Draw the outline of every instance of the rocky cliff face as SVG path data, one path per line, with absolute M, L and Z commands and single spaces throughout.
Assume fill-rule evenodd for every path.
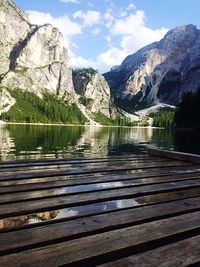
M 66 49 L 64 47 L 64 42 L 62 34 L 57 29 L 50 25 L 36 26 L 38 25 L 31 25 L 26 15 L 20 10 L 19 10 L 11 0 L 0 0 L 0 33 L 1 37 L 0 66 L 0 74 L 2 86 L 11 88 L 19 88 L 22 90 L 27 90 L 33 92 L 40 96 L 45 89 L 64 98 L 66 94 L 74 95 L 74 91 L 71 76 L 71 71 L 68 64 L 69 61 Z
M 0 94 L 0 114 L 8 111 L 16 102 L 14 98 L 12 97 L 6 89 L 7 88 L 1 88 L 0 91 L 1 89 Z
M 15 103 L 15 99 L 10 95 L 9 91 L 15 89 L 32 92 L 41 98 L 44 92 L 52 93 L 68 103 L 76 103 L 90 123 L 95 124 L 92 118 L 92 112 L 101 112 L 110 118 L 110 89 L 107 83 L 101 75 L 96 73 L 92 78 L 90 82 L 83 86 L 82 92 L 78 92 L 78 97 L 74 89 L 72 78 L 72 72 L 69 65 L 69 60 L 67 51 L 64 47 L 64 42 L 63 37 L 59 30 L 48 24 L 40 26 L 36 25 L 32 25 L 29 21 L 27 16 L 19 9 L 16 6 L 12 0 L 0 0 L 0 34 L 1 38 L 0 43 L 0 83 L 1 89 L 0 94 L 1 98 L 0 105 L 0 114 L 9 110 Z M 93 101 L 89 111 L 85 106 L 78 102 L 80 95 Z M 77 89 L 82 87 L 82 77 L 77 76 L 75 81 Z
M 88 109 L 92 112 L 100 112 L 105 115 L 105 116 L 110 117 L 112 116 L 113 110 L 111 99 L 110 89 L 108 84 L 105 80 L 103 76 L 96 71 L 92 69 L 79 69 L 81 70 L 74 71 L 73 77 L 74 87 L 76 92 L 79 96 L 79 102 L 82 102 L 86 107 Z
M 186 25 L 170 30 L 162 40 L 149 45 L 143 48 L 134 54 L 129 56 L 123 61 L 121 65 L 114 68 L 109 72 L 104 75 L 110 86 L 112 93 L 116 99 L 123 99 L 132 103 L 146 103 L 146 104 L 163 102 L 169 104 L 176 104 L 180 101 L 183 94 L 188 91 L 196 91 L 200 84 L 199 71 L 200 73 L 200 31 L 193 25 Z

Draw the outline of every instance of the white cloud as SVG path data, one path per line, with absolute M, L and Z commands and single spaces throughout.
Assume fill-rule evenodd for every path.
M 109 48 L 108 50 L 98 56 L 97 61 L 97 65 L 98 63 L 100 67 L 109 68 L 115 65 L 119 65 L 125 58 L 127 56 L 135 52 L 146 45 L 151 43 L 155 41 L 159 41 L 166 33 L 169 30 L 165 28 L 156 29 L 152 29 L 146 26 L 146 19 L 145 14 L 143 10 L 137 10 L 136 12 L 132 13 L 127 16 L 123 18 L 115 17 L 109 20 L 109 24 L 107 24 L 108 29 L 110 34 L 106 36 L 106 38 Z M 109 45 L 113 43 L 112 40 L 114 36 L 118 36 L 120 39 L 120 45 L 117 47 L 116 45 L 111 47 Z
M 133 33 L 145 25 L 145 16 L 144 11 L 140 10 L 139 10 L 132 14 L 124 18 L 118 19 L 117 19 L 110 29 L 112 35 L 128 35 Z
M 108 35 L 103 38 L 106 40 L 107 44 L 109 47 L 113 46 L 113 44 L 111 36 Z
M 99 24 L 101 20 L 101 14 L 98 12 L 93 10 L 89 10 L 86 12 L 84 12 L 81 10 L 78 11 L 73 14 L 74 19 L 77 19 L 78 18 L 83 20 L 83 25 L 86 27 L 90 27 L 96 24 Z
M 116 65 L 120 64 L 125 57 L 127 56 L 126 52 L 122 49 L 114 47 L 105 52 L 100 54 L 97 59 L 97 63 L 98 69 L 103 70 L 108 69 L 113 66 Z
M 98 35 L 101 31 L 101 29 L 100 28 L 96 28 L 91 31 L 93 33 L 91 34 Z
M 61 2 L 66 3 L 70 3 L 79 4 L 81 2 L 78 0 L 60 0 Z
M 105 24 L 106 28 L 108 28 L 109 29 L 112 25 L 115 19 L 113 15 L 112 15 L 110 11 L 107 10 L 103 16 L 104 21 L 105 19 Z
M 65 45 L 71 58 L 71 62 L 72 66 L 86 67 L 90 66 L 98 69 L 101 71 L 105 71 L 114 65 L 119 65 L 126 56 L 135 52 L 139 49 L 146 45 L 159 40 L 165 35 L 168 29 L 164 28 L 153 29 L 147 26 L 145 14 L 143 10 L 134 10 L 135 6 L 132 2 L 129 6 L 124 8 L 124 12 L 128 12 L 125 17 L 120 17 L 123 12 L 123 9 L 118 10 L 110 8 L 106 10 L 104 14 L 94 10 L 88 10 L 86 11 L 78 10 L 70 17 L 66 15 L 58 17 L 53 17 L 51 14 L 34 11 L 28 11 L 30 21 L 35 24 L 42 24 L 49 23 L 55 26 L 63 33 L 65 41 Z M 84 55 L 78 56 L 76 55 L 73 50 L 81 49 L 80 43 L 78 47 L 73 38 L 78 35 L 82 34 L 83 36 L 85 28 L 91 28 L 90 34 L 91 34 L 91 38 L 96 38 L 92 35 L 96 35 L 101 32 L 104 36 L 101 43 L 98 44 L 105 47 L 105 51 L 92 59 L 90 58 L 84 58 Z M 103 40 L 107 42 L 107 49 L 104 43 L 103 45 Z M 61 0 L 66 2 L 70 0 Z M 84 40 L 88 42 L 88 38 Z
M 128 53 L 132 53 L 137 51 L 139 49 L 146 45 L 159 40 L 165 35 L 168 30 L 168 29 L 164 28 L 156 29 L 155 30 L 150 28 L 145 25 L 146 21 L 145 13 L 141 10 L 137 10 L 135 13 L 131 14 L 125 18 L 123 18 L 116 20 L 110 29 L 110 32 L 111 36 L 117 35 L 121 36 L 121 48 Z
M 136 52 L 136 51 L 144 46 L 153 42 L 158 41 L 166 34 L 167 30 L 168 29 L 163 28 L 155 30 L 145 27 L 142 27 L 138 30 L 140 31 L 136 31 L 130 35 L 126 35 L 122 37 L 121 42 L 121 46 L 123 50 L 127 51 L 127 53 L 131 53 Z
M 81 67 L 79 68 L 87 67 L 85 68 L 90 67 L 97 68 L 97 62 L 93 61 L 95 60 L 83 58 L 82 56 L 78 56 L 73 53 L 74 52 L 69 51 L 70 63 L 71 66 L 74 67 Z
M 114 19 L 114 18 L 109 11 L 106 11 L 105 15 L 104 13 L 104 19 L 107 21 L 113 21 Z
M 135 9 L 136 9 L 136 6 L 132 3 L 130 3 L 127 8 L 128 10 Z

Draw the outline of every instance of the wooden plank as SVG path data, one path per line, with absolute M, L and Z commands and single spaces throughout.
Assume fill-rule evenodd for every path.
M 114 200 L 102 202 L 86 205 L 78 206 L 74 206 L 67 208 L 60 209 L 30 214 L 11 217 L 0 219 L 0 233 L 10 232 L 16 230 L 22 229 L 26 229 L 40 225 L 46 225 L 50 223 L 64 222 L 70 220 L 84 217 L 92 215 L 103 214 L 109 213 L 109 212 L 118 210 L 122 210 L 140 205 L 142 204 L 138 204 L 135 199 L 120 199 L 118 200 Z
M 200 242 L 200 235 L 199 235 L 189 238 L 173 243 L 148 251 L 124 258 L 104 264 L 97 266 L 102 267 L 114 267 L 112 266 L 119 267 L 153 267 L 157 266 L 161 267 L 178 266 L 184 267 L 189 266 L 200 266 L 200 250 L 199 246 Z
M 33 169 L 37 167 L 37 169 L 51 168 L 55 168 L 64 165 L 76 165 L 95 164 L 110 163 L 129 162 L 154 161 L 165 161 L 166 159 L 150 156 L 148 157 L 128 158 L 119 158 L 103 159 L 95 160 L 90 159 L 74 160 L 70 160 L 50 162 L 38 162 L 30 163 L 32 162 L 14 164 L 10 163 L 5 164 L 1 163 L 0 164 L 0 172 L 3 172 L 9 170 L 11 171 Z
M 13 232 L 0 234 L 0 253 L 9 253 L 15 250 L 23 250 L 32 247 L 47 245 L 53 242 L 59 242 L 74 239 L 82 236 L 94 234 L 128 226 L 149 221 L 173 216 L 194 211 L 200 209 L 200 198 L 187 199 L 168 203 L 159 204 L 138 208 L 136 209 L 132 208 L 107 214 L 102 214 L 70 221 L 47 225 Z
M 153 194 L 145 195 L 134 199 L 139 203 L 137 204 L 146 204 L 157 203 L 165 201 L 170 201 L 187 198 L 198 196 L 200 195 L 200 188 L 191 188 L 193 189 L 180 190 L 169 192 L 164 192 L 156 194 Z
M 66 170 L 65 169 L 61 170 L 46 170 L 45 172 L 37 171 L 36 170 L 31 172 L 17 173 L 10 173 L 6 174 L 4 173 L 0 176 L 0 180 L 3 181 L 11 179 L 15 179 L 34 178 L 38 178 L 52 176 L 56 176 L 71 175 L 96 173 L 100 172 L 103 173 L 107 173 L 115 171 L 115 172 L 120 171 L 126 171 L 143 169 L 160 168 L 167 168 L 176 167 L 187 166 L 191 166 L 191 163 L 190 163 L 175 161 L 171 162 L 170 160 L 170 162 L 158 163 L 153 163 L 137 164 L 137 166 L 131 166 L 130 164 L 126 164 L 122 165 L 117 164 L 117 166 L 113 166 L 105 168 L 79 168 L 81 167 L 74 168 L 70 168 Z
M 90 204 L 99 202 L 104 201 L 113 200 L 123 198 L 130 198 L 137 197 L 148 194 L 155 194 L 173 191 L 186 189 L 190 189 L 195 188 L 200 186 L 200 180 L 193 180 L 177 182 L 158 184 L 142 186 L 138 187 L 133 187 L 118 189 L 100 190 L 95 192 L 81 193 L 73 195 L 65 194 L 52 197 L 53 193 L 52 191 L 49 197 L 49 192 L 46 192 L 39 195 L 36 193 L 24 196 L 24 194 L 17 196 L 17 192 L 13 197 L 10 193 L 6 199 L 6 203 L 11 202 L 17 202 L 15 203 L 5 204 L 5 199 L 5 198 L 1 200 L 4 202 L 0 207 L 0 216 L 1 218 L 23 214 L 46 211 L 47 209 L 51 210 L 76 205 Z M 31 200 L 27 201 L 28 197 Z M 37 198 L 38 198 L 34 200 L 31 198 Z M 20 203 L 21 200 L 25 200 Z
M 8 168 L 0 169 L 0 176 L 6 174 L 20 173 L 21 172 L 26 173 L 28 172 L 49 171 L 65 170 L 69 169 L 73 170 L 82 169 L 87 169 L 87 170 L 95 168 L 102 168 L 115 167 L 119 166 L 119 162 L 117 161 L 109 162 L 104 161 L 104 162 L 87 163 L 83 164 L 76 163 L 72 164 L 55 165 L 43 166 L 26 167 L 18 168 Z M 122 164 L 120 165 L 130 166 L 135 167 L 133 166 L 143 165 L 155 163 L 162 164 L 167 163 L 165 164 L 172 163 L 177 163 L 177 161 L 168 160 L 160 158 L 156 159 L 152 161 L 146 160 L 145 159 L 134 161 L 133 160 L 120 162 Z
M 171 159 L 183 161 L 192 162 L 190 163 L 200 164 L 200 155 L 186 153 L 174 151 L 169 150 L 153 149 L 149 149 L 149 154 L 153 156 L 157 156 L 166 158 Z
M 0 194 L 19 192 L 33 191 L 39 189 L 49 189 L 60 188 L 68 186 L 85 185 L 94 185 L 98 186 L 98 184 L 105 187 L 105 189 L 108 184 L 108 187 L 114 187 L 119 186 L 119 182 L 123 183 L 123 185 L 142 185 L 160 183 L 174 181 L 179 181 L 200 178 L 200 172 L 194 173 L 186 173 L 186 175 L 184 171 L 184 174 L 164 175 L 149 177 L 150 176 L 139 178 L 141 177 L 134 177 L 137 175 L 132 174 L 128 174 L 112 176 L 104 176 L 84 178 L 75 178 L 58 181 L 53 180 L 49 182 L 44 183 L 39 183 L 20 185 L 12 185 L 6 186 L 0 186 Z
M 130 208 L 142 206 L 144 207 L 151 204 L 160 204 L 166 202 L 196 197 L 199 197 L 200 193 L 200 188 L 192 189 L 176 191 L 165 193 L 149 195 L 134 198 L 122 199 L 113 200 L 86 205 L 78 206 L 73 206 L 71 207 L 48 211 L 48 210 L 41 212 L 9 217 L 0 220 L 0 232 L 3 233 L 21 229 L 27 229 L 29 228 L 48 224 L 52 222 L 54 223 L 61 222 L 84 217 L 91 215 L 104 214 L 112 212 L 110 211 L 124 210 Z
M 3 167 L 11 166 L 15 167 L 16 165 L 23 166 L 28 166 L 30 163 L 31 165 L 30 166 L 38 165 L 49 164 L 53 165 L 55 162 L 56 166 L 57 164 L 66 163 L 70 163 L 73 161 L 79 162 L 83 162 L 88 161 L 88 162 L 93 161 L 99 161 L 104 160 L 108 161 L 117 160 L 132 159 L 151 158 L 155 158 L 154 156 L 146 155 L 148 154 L 140 155 L 136 155 L 134 154 L 130 156 L 123 156 L 123 155 L 111 157 L 97 157 L 85 158 L 81 157 L 69 158 L 55 158 L 45 159 L 41 158 L 36 160 L 34 159 L 27 159 L 3 161 L 0 164 L 0 168 L 5 168 Z
M 80 263 L 84 264 L 101 262 L 104 259 L 118 255 L 118 257 L 123 255 L 131 251 L 133 253 L 145 249 L 145 245 L 149 247 L 154 244 L 162 244 L 171 238 L 179 238 L 195 231 L 200 232 L 200 212 L 193 212 L 191 217 L 190 213 L 171 218 L 143 224 L 115 230 L 107 232 L 60 243 L 25 251 L 19 253 L 15 253 L 0 257 L 0 265 L 3 267 L 13 266 L 13 262 L 15 262 L 15 266 L 32 266 L 36 267 L 45 266 L 52 267 L 70 264 L 76 264 Z
M 112 190 L 126 189 L 131 191 L 132 195 L 133 196 L 155 192 L 154 193 L 169 191 L 174 190 L 178 188 L 191 188 L 200 187 L 200 181 L 199 177 L 194 179 L 184 180 L 178 181 L 148 184 L 138 184 L 133 181 L 119 182 L 100 183 L 94 184 L 71 186 L 62 187 L 49 189 L 37 190 L 32 191 L 18 192 L 11 194 L 0 194 L 0 204 L 2 204 L 22 201 L 26 201 L 34 199 L 52 198 L 53 197 L 68 196 L 76 194 L 81 194 L 86 192 L 90 193 L 91 192 L 99 192 L 103 191 L 108 190 L 108 192 L 112 192 Z
M 130 175 L 130 178 L 146 178 L 156 176 L 162 177 L 164 176 L 173 175 L 192 174 L 199 173 L 200 171 L 199 165 L 189 165 L 191 166 L 175 167 L 177 166 L 171 167 L 169 168 L 171 169 L 156 168 L 152 168 L 150 172 L 146 169 L 140 169 L 128 171 L 121 172 L 119 171 L 115 172 L 115 171 L 108 173 L 104 173 L 98 172 L 100 173 L 80 174 L 75 175 L 77 176 L 72 175 L 50 176 L 49 177 L 33 178 L 31 179 L 27 178 L 23 179 L 23 178 L 19 179 L 15 178 L 13 179 L 11 178 L 5 181 L 0 181 L 0 187 L 8 186 L 13 185 L 27 185 L 31 184 L 38 183 L 42 184 L 47 182 L 66 181 L 70 181 L 75 184 L 87 184 L 91 182 L 92 181 L 98 182 L 100 180 L 105 182 L 107 178 L 112 181 L 116 178 L 116 180 L 117 180 L 119 176 L 119 179 L 125 178 Z

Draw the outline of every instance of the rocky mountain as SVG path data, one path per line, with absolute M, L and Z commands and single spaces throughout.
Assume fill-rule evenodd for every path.
M 79 102 L 86 106 L 86 108 L 90 110 L 92 112 L 99 112 L 110 118 L 111 117 L 113 116 L 113 109 L 114 109 L 112 105 L 110 89 L 108 84 L 105 80 L 103 76 L 93 69 L 91 68 L 87 68 L 83 69 L 78 69 L 73 71 L 73 82 L 75 90 L 79 97 Z
M 128 110 L 140 109 L 153 104 L 164 103 L 174 105 L 178 104 L 185 93 L 189 91 L 196 91 L 200 84 L 200 31 L 193 25 L 186 25 L 170 30 L 161 41 L 153 43 L 141 49 L 134 54 L 130 55 L 124 60 L 120 66 L 116 66 L 103 75 L 110 85 L 111 90 L 116 102 L 117 103 L 125 108 L 129 107 Z
M 62 114 L 58 114 L 61 109 L 64 113 L 64 109 L 63 105 L 72 106 L 68 108 L 69 117 L 75 107 L 75 114 L 79 119 L 81 110 L 88 123 L 95 123 L 91 117 L 93 112 L 101 112 L 110 118 L 110 90 L 108 84 L 100 74 L 96 73 L 90 82 L 81 94 L 81 96 L 93 99 L 91 110 L 87 110 L 87 107 L 78 101 L 80 95 L 77 95 L 74 88 L 71 69 L 69 65 L 69 59 L 67 51 L 64 47 L 64 40 L 62 35 L 59 30 L 48 24 L 40 26 L 31 24 L 26 14 L 17 7 L 12 0 L 0 0 L 0 48 L 1 46 L 0 55 L 0 113 L 10 112 L 9 116 L 4 116 L 4 118 L 12 120 L 13 114 L 17 114 L 26 119 L 26 110 L 28 107 L 25 102 L 27 97 L 32 97 L 30 111 L 35 112 L 39 108 L 40 115 L 30 114 L 27 119 L 29 121 L 37 120 L 44 116 L 40 113 L 45 112 L 46 118 L 46 110 L 49 114 L 56 113 L 53 120 L 60 120 L 66 123 L 67 117 L 65 115 L 65 121 L 62 120 Z M 44 102 L 50 97 L 42 98 L 45 93 L 52 94 L 62 101 L 62 104 L 56 103 L 57 107 L 53 107 L 52 98 L 48 104 Z M 75 87 L 78 88 L 76 84 L 81 84 L 82 78 L 78 76 L 75 80 Z M 19 89 L 27 95 L 20 95 L 16 98 Z M 44 100 L 42 102 L 29 93 L 33 93 L 36 96 Z M 24 100 L 24 103 L 18 103 L 22 96 Z M 19 106 L 23 104 L 24 108 L 23 113 Z M 75 120 L 81 123 L 85 120 Z M 36 102 L 38 106 L 33 106 Z
M 0 103 L 0 118 L 6 121 L 45 122 L 50 122 L 100 124 L 110 119 L 117 119 L 111 123 L 116 123 L 122 119 L 133 121 L 140 120 L 124 111 L 132 112 L 143 109 L 155 104 L 159 107 L 164 104 L 177 105 L 185 93 L 189 91 L 196 91 L 200 84 L 199 74 L 200 70 L 200 31 L 193 25 L 181 26 L 169 31 L 161 41 L 153 43 L 141 49 L 134 54 L 127 57 L 120 66 L 116 66 L 103 76 L 93 69 L 74 70 L 72 75 L 72 71 L 69 65 L 69 59 L 67 51 L 64 47 L 64 39 L 59 30 L 48 24 L 39 26 L 31 24 L 26 14 L 17 7 L 12 0 L 0 0 Z M 115 104 L 119 107 L 117 112 L 111 99 L 115 99 Z
M 71 70 L 69 67 L 69 61 L 66 49 L 64 47 L 64 42 L 62 34 L 57 29 L 50 25 L 36 26 L 38 25 L 31 25 L 26 15 L 19 9 L 15 5 L 11 0 L 0 0 L 0 34 L 1 38 L 0 65 L 0 72 L 1 86 L 11 88 L 19 88 L 22 90 L 28 90 L 40 96 L 45 89 L 64 98 L 69 93 L 73 98 L 75 93 L 72 82 L 71 74 Z

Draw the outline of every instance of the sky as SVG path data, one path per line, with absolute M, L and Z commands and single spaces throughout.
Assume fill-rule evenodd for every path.
M 200 18 L 199 14 L 200 6 L 200 0 L 142 0 L 14 0 L 15 3 L 29 15 L 30 21 L 34 24 L 40 24 L 50 23 L 57 28 L 63 33 L 65 44 L 69 54 L 71 67 L 92 67 L 102 72 L 108 71 L 112 66 L 119 65 L 127 55 L 135 53 L 139 49 L 146 45 L 163 38 L 167 31 L 178 26 L 188 24 L 193 24 L 200 28 Z

